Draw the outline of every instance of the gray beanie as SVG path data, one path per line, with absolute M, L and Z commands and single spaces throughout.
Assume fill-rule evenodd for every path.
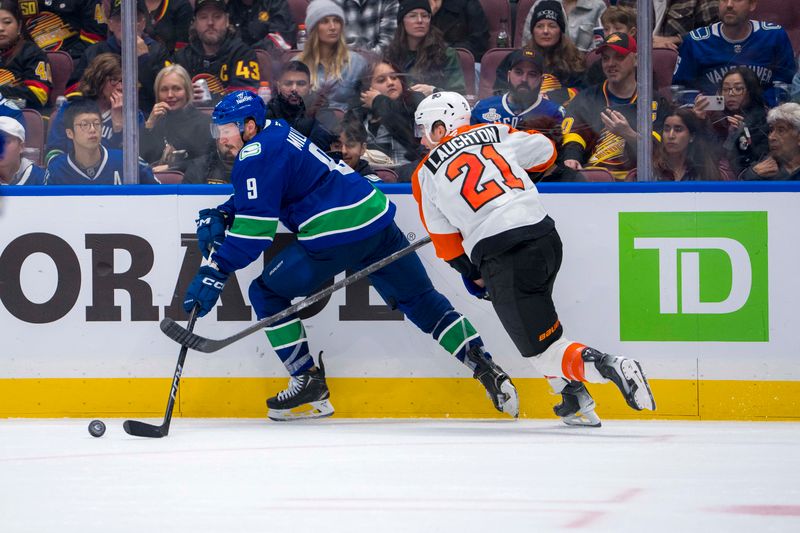
M 306 28 L 309 32 L 324 18 L 328 16 L 335 16 L 339 18 L 344 22 L 345 18 L 343 9 L 341 7 L 331 0 L 313 0 L 308 6 L 306 12 L 305 24 Z

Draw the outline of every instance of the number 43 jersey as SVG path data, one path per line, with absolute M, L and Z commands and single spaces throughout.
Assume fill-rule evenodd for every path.
M 551 140 L 541 134 L 519 131 L 503 124 L 468 126 L 460 127 L 453 136 L 447 137 L 423 159 L 412 177 L 412 191 L 420 207 L 420 213 L 440 258 L 449 261 L 466 253 L 476 263 L 473 250 L 480 241 L 507 231 L 535 225 L 548 216 L 540 201 L 538 191 L 526 172 L 542 172 L 556 161 L 556 150 Z

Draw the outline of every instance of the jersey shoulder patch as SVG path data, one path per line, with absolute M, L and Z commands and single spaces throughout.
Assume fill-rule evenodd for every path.
M 243 147 L 239 154 L 239 160 L 242 161 L 250 157 L 256 156 L 261 154 L 261 142 L 254 142 L 250 143 Z

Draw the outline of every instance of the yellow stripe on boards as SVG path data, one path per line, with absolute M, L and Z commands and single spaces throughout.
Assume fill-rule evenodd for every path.
M 800 382 L 785 382 L 651 380 L 658 410 L 637 412 L 627 406 L 614 384 L 588 385 L 598 404 L 597 413 L 605 419 L 784 420 L 800 420 Z M 171 384 L 171 378 L 98 378 L 0 379 L 0 417 L 72 417 L 83 418 L 112 417 L 145 417 L 160 418 L 163 414 Z M 337 418 L 508 418 L 495 411 L 479 383 L 471 378 L 328 378 L 332 401 Z M 174 416 L 201 417 L 261 418 L 266 416 L 265 400 L 287 386 L 287 378 L 185 378 L 181 383 Z M 520 378 L 514 380 L 521 398 L 520 417 L 555 419 L 551 407 L 560 401 L 560 396 L 553 395 L 544 379 Z

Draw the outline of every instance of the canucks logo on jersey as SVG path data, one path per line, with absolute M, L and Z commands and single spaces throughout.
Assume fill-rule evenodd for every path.
M 495 96 L 484 99 L 478 102 L 472 112 L 471 119 L 471 124 L 494 123 L 504 123 L 516 129 L 520 122 L 544 116 L 554 119 L 556 123 L 560 124 L 566 114 L 563 107 L 551 101 L 540 96 L 535 102 L 526 108 L 515 112 L 509 98 L 509 93 L 500 96 Z

